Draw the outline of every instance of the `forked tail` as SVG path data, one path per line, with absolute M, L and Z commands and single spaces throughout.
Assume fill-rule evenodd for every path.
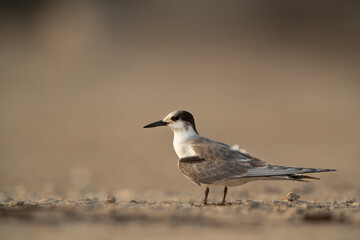
M 274 177 L 274 180 L 277 176 L 278 177 L 282 179 L 285 179 L 297 181 L 307 181 L 303 179 L 315 179 L 319 180 L 319 178 L 309 176 L 305 175 L 301 175 L 301 174 L 306 173 L 315 173 L 322 172 L 337 171 L 333 169 L 308 168 L 290 167 L 278 166 L 274 165 L 270 165 L 266 167 L 261 167 L 252 169 L 244 176 L 247 177 Z
M 285 176 L 288 177 L 289 180 L 298 181 L 304 182 L 308 182 L 308 181 L 304 179 L 311 179 L 320 180 L 320 178 L 316 177 L 314 177 L 306 175 L 287 175 L 289 176 Z

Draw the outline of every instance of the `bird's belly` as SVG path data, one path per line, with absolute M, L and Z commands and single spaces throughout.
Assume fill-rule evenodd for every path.
M 259 180 L 256 178 L 236 178 L 234 179 L 227 179 L 218 181 L 213 183 L 215 185 L 234 186 L 236 186 L 241 185 L 252 181 Z
M 244 184 L 252 181 L 261 180 L 288 180 L 290 179 L 285 176 L 277 176 L 279 177 L 273 176 L 275 177 L 271 176 L 267 177 L 266 176 L 262 177 L 258 177 L 242 178 L 227 179 L 218 181 L 213 183 L 215 185 L 234 186 L 236 186 Z

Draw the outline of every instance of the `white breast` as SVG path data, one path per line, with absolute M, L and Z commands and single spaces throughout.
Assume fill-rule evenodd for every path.
M 195 152 L 194 151 L 191 147 L 190 145 L 182 144 L 174 141 L 173 143 L 174 149 L 179 158 L 182 158 L 191 156 L 195 156 Z
M 196 133 L 192 131 L 174 131 L 174 135 L 173 144 L 174 149 L 179 158 L 182 158 L 196 155 L 194 151 L 191 146 L 192 138 L 196 136 Z

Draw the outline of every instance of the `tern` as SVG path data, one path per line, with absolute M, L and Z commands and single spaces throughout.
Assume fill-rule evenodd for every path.
M 199 135 L 195 125 L 195 121 L 193 116 L 190 112 L 183 110 L 179 110 L 170 113 L 163 119 L 144 126 L 144 128 L 150 128 L 162 126 L 167 126 L 174 132 L 173 146 L 175 151 L 179 158 L 178 167 L 182 174 L 194 183 L 200 186 L 202 184 L 206 185 L 205 194 L 203 203 L 207 204 L 210 185 L 224 185 L 223 197 L 220 204 L 224 206 L 228 187 L 240 185 L 257 180 L 281 180 L 306 181 L 305 179 L 320 179 L 302 174 L 307 173 L 312 173 L 334 171 L 334 169 L 289 167 L 272 165 L 265 161 L 255 157 L 240 148 L 236 145 L 232 146 L 219 142 L 214 141 Z

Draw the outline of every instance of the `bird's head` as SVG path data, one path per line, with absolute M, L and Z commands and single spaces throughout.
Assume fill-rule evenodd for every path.
M 149 128 L 161 126 L 167 126 L 173 130 L 174 132 L 181 131 L 186 131 L 193 130 L 197 135 L 198 133 L 195 126 L 195 121 L 193 116 L 190 112 L 183 110 L 179 110 L 170 113 L 163 119 L 159 121 L 154 122 L 143 127 L 145 128 Z

